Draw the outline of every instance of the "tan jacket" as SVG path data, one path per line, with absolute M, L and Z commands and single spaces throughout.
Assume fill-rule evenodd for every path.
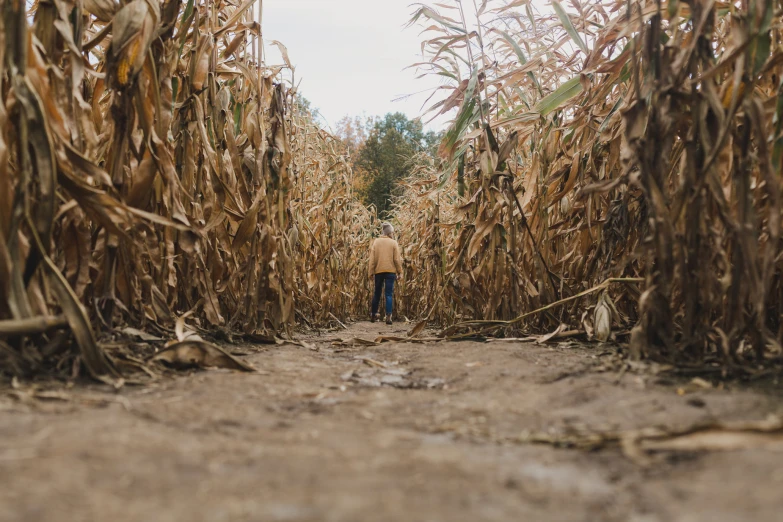
M 368 275 L 372 277 L 376 274 L 381 273 L 395 273 L 399 275 L 402 273 L 402 259 L 397 241 L 386 236 L 382 236 L 374 241 L 371 248 Z

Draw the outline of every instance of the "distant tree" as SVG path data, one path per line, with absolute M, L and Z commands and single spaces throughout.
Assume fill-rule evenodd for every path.
M 335 128 L 335 134 L 348 148 L 351 154 L 355 154 L 365 143 L 378 118 L 373 116 L 350 116 L 346 115 L 337 122 Z
M 326 123 L 318 108 L 313 105 L 312 102 L 301 94 L 297 92 L 294 97 L 294 103 L 299 111 L 303 113 L 308 113 L 313 120 L 320 125 L 325 125 Z
M 433 132 L 424 132 L 421 122 L 417 120 L 410 120 L 401 112 L 387 114 L 382 118 L 376 120 L 364 144 L 359 150 L 354 166 L 367 177 L 362 190 L 366 205 L 375 205 L 381 218 L 386 218 L 390 209 L 392 197 L 395 193 L 398 182 L 409 175 L 411 166 L 410 161 L 416 153 L 425 152 L 432 154 L 440 136 Z
M 312 105 L 311 101 L 305 97 L 301 94 L 297 92 L 294 97 L 294 102 L 299 108 L 303 112 L 316 112 L 317 110 Z

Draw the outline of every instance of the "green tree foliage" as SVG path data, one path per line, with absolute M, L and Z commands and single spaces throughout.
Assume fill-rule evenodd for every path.
M 326 125 L 326 123 L 318 108 L 314 106 L 310 100 L 301 94 L 297 92 L 294 98 L 294 103 L 299 112 L 309 114 L 315 122 L 322 126 Z
M 379 216 L 385 217 L 391 207 L 391 198 L 395 195 L 398 182 L 410 174 L 412 157 L 421 152 L 433 153 L 439 138 L 433 131 L 425 132 L 420 121 L 410 120 L 401 112 L 388 114 L 375 122 L 355 161 L 355 165 L 363 172 L 367 179 L 362 190 L 365 204 L 377 207 Z

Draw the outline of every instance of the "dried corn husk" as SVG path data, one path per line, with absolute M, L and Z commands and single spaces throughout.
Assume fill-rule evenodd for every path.
M 610 338 L 612 331 L 612 305 L 610 305 L 606 292 L 602 292 L 600 296 L 595 308 L 594 313 L 593 325 L 596 339 L 602 342 L 606 342 Z

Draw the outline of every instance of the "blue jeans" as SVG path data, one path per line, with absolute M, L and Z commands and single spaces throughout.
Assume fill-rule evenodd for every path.
M 385 307 L 387 315 L 391 315 L 393 306 L 393 290 L 396 279 L 396 274 L 392 273 L 377 273 L 375 276 L 375 287 L 372 302 L 372 314 L 373 316 L 378 313 L 381 295 L 385 282 Z

